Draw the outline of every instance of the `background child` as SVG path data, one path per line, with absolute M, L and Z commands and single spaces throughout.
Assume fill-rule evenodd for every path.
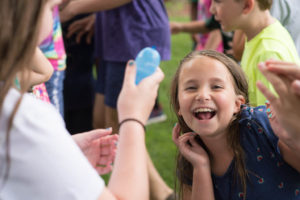
M 178 124 L 173 131 L 173 139 L 180 151 L 177 164 L 178 177 L 181 184 L 181 192 L 185 200 L 193 197 L 209 199 L 298 199 L 300 182 L 300 166 L 293 161 L 300 162 L 300 158 L 290 151 L 292 146 L 289 140 L 275 135 L 270 126 L 264 107 L 251 108 L 243 104 L 248 103 L 247 86 L 247 81 L 241 69 L 234 61 L 222 54 L 212 51 L 205 51 L 201 52 L 193 52 L 183 59 L 175 75 L 172 85 L 171 101 L 178 119 Z M 299 138 L 294 136 L 293 144 L 299 143 Z
M 263 62 L 270 58 L 298 63 L 300 62 L 293 40 L 285 28 L 274 18 L 270 14 L 269 10 L 273 0 L 225 0 L 219 1 L 213 0 L 210 10 L 215 16 L 216 20 L 220 21 L 222 28 L 226 31 L 230 31 L 238 29 L 242 30 L 247 36 L 244 50 L 241 62 L 241 65 L 249 80 L 249 96 L 250 104 L 254 106 L 263 105 L 265 101 L 265 98 L 256 87 L 256 81 L 261 80 L 268 88 L 272 88 L 270 83 L 266 79 L 258 70 L 257 67 L 258 63 Z
M 43 40 L 39 47 L 48 59 L 52 65 L 54 71 L 50 79 L 45 83 L 48 94 L 49 94 L 50 102 L 55 106 L 62 116 L 64 116 L 64 111 L 63 88 L 63 83 L 65 75 L 66 63 L 66 56 L 63 39 L 59 15 L 58 6 L 53 9 L 52 13 L 53 21 L 53 26 L 51 31 L 47 38 Z

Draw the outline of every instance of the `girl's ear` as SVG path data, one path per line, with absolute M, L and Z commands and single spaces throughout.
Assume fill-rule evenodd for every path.
M 256 2 L 255 1 L 257 0 L 245 0 L 244 3 L 243 15 L 244 14 L 246 14 L 250 13 L 253 9 Z
M 182 115 L 180 109 L 180 107 L 177 113 L 180 117 Z
M 238 95 L 236 96 L 235 105 L 235 109 L 234 113 L 238 113 L 240 110 L 241 105 L 244 104 L 245 104 L 245 99 L 242 95 Z

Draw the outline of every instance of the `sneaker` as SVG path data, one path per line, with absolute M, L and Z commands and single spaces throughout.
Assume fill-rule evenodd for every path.
M 154 108 L 151 113 L 149 119 L 147 121 L 146 125 L 148 125 L 161 122 L 165 121 L 167 118 L 168 117 L 164 114 L 162 109 L 160 108 Z

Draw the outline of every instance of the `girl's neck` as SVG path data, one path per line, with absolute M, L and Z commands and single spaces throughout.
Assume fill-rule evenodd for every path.
M 214 175 L 221 176 L 226 172 L 232 161 L 233 157 L 233 152 L 227 141 L 227 138 L 225 133 L 222 137 L 216 138 L 201 138 L 208 149 L 211 157 L 211 164 L 212 172 Z
M 248 42 L 249 41 L 255 37 L 257 35 L 264 29 L 275 22 L 275 20 L 271 15 L 268 9 L 267 11 L 263 11 L 254 13 L 250 16 L 249 15 L 249 19 L 251 19 L 242 29 L 245 33 L 247 37 Z

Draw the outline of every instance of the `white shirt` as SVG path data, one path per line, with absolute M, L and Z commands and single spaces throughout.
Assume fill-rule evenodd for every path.
M 36 200 L 94 200 L 99 197 L 104 187 L 104 182 L 90 164 L 65 128 L 64 121 L 53 106 L 36 99 L 25 93 L 13 121 L 13 125 L 10 131 L 10 152 L 11 164 L 8 178 L 3 187 L 4 165 L 6 168 L 5 146 L 6 130 L 9 118 L 17 100 L 19 99 L 20 93 L 14 89 L 10 89 L 5 99 L 0 118 L 0 199 L 27 200 L 25 199 Z

